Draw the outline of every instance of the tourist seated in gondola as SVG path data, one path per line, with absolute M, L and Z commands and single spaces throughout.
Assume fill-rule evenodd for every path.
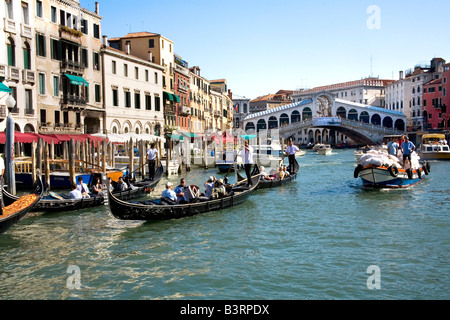
M 163 201 L 169 204 L 177 204 L 177 196 L 175 192 L 172 189 L 173 184 L 171 182 L 167 182 L 166 185 L 166 189 L 163 191 L 161 196 Z
M 212 193 L 210 199 L 218 199 L 226 196 L 227 194 L 227 192 L 222 180 L 221 178 L 220 180 L 216 180 L 214 183 L 214 187 L 212 191 Z
M 265 168 L 266 167 L 262 166 L 260 168 L 260 174 L 263 180 L 268 181 L 270 181 L 274 179 L 274 177 L 269 176 L 265 170 Z
M 290 176 L 290 172 L 288 171 L 286 166 L 283 166 L 283 173 L 285 179 L 287 177 Z
M 97 177 L 96 177 L 92 186 L 91 193 L 94 197 L 99 197 L 103 196 L 103 188 L 99 178 Z
M 81 193 L 78 189 L 76 184 L 72 184 L 71 189 L 71 191 L 69 193 L 69 197 L 70 199 L 81 200 L 83 197 Z
M 128 189 L 128 185 L 127 184 L 123 179 L 123 177 L 119 177 L 119 179 L 116 187 L 116 191 L 126 191 Z
M 205 191 L 204 196 L 209 199 L 210 198 L 214 187 L 214 183 L 216 180 L 216 178 L 212 176 L 211 175 L 205 184 Z
M 285 176 L 284 172 L 282 167 L 280 167 L 279 166 L 278 171 L 276 175 L 276 179 L 279 180 L 283 180 Z
M 78 183 L 77 188 L 80 192 L 81 193 L 83 198 L 90 198 L 89 189 L 87 185 L 83 182 L 83 178 L 81 177 L 82 176 L 78 177 Z
M 174 191 L 176 195 L 178 204 L 185 204 L 189 202 L 187 201 L 186 200 L 185 193 L 186 185 L 186 181 L 183 177 L 180 181 L 180 184 L 176 187 Z

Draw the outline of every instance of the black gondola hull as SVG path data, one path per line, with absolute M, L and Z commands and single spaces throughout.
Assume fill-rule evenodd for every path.
M 153 221 L 168 220 L 184 218 L 206 213 L 209 212 L 221 210 L 241 204 L 247 200 L 258 186 L 259 181 L 259 177 L 252 179 L 253 186 L 249 188 L 235 188 L 235 194 L 224 198 L 195 203 L 175 205 L 142 204 L 125 202 L 117 198 L 110 193 L 109 196 L 109 204 L 111 213 L 115 218 L 123 220 L 148 220 Z

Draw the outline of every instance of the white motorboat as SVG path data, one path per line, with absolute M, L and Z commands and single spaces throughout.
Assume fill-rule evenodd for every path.
M 421 146 L 418 152 L 421 158 L 425 160 L 450 160 L 450 149 L 444 134 L 428 134 L 422 136 L 423 141 Z
M 329 155 L 333 152 L 332 151 L 331 145 L 324 145 L 320 146 L 317 150 L 317 153 L 320 155 Z

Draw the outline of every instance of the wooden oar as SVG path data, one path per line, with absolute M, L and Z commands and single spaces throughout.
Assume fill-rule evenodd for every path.
M 225 177 L 224 178 L 224 183 L 227 184 L 228 182 L 228 176 L 236 161 L 238 156 L 238 153 L 237 153 L 234 160 L 232 165 L 230 167 Z

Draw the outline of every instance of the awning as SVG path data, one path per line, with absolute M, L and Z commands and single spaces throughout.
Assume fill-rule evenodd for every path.
M 0 92 L 12 93 L 11 92 L 13 91 L 11 89 L 4 84 L 0 82 Z
M 163 92 L 163 99 L 171 101 L 174 101 L 174 97 L 171 93 L 165 92 Z
M 199 135 L 195 133 L 186 132 L 182 132 L 183 135 L 189 138 L 195 138 L 199 137 Z
M 89 87 L 89 84 L 85 79 L 81 77 L 68 74 L 63 74 L 70 80 L 71 84 L 78 85 L 86 85 L 84 86 Z
M 175 102 L 179 103 L 180 101 L 180 100 L 179 96 L 178 96 L 174 94 L 172 95 L 174 99 L 174 103 Z

